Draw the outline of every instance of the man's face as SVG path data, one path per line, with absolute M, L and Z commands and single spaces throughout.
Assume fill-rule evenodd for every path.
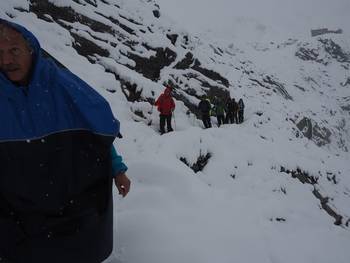
M 21 34 L 10 28 L 2 27 L 0 30 L 0 71 L 5 74 L 10 81 L 17 83 L 21 85 L 27 85 L 29 77 L 32 61 L 32 55 L 30 50 L 26 42 Z

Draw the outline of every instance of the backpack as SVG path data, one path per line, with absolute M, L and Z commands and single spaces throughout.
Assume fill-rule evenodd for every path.
M 209 101 L 207 100 L 201 100 L 198 106 L 201 112 L 204 113 L 209 113 L 211 109 L 211 105 Z
M 237 112 L 239 108 L 238 104 L 233 98 L 232 101 L 232 110 L 233 112 Z
M 232 113 L 234 110 L 234 104 L 232 100 L 233 99 L 229 99 L 226 104 L 226 111 Z
M 220 100 L 217 100 L 215 103 L 214 108 L 214 112 L 215 110 L 216 115 L 224 115 L 225 113 L 225 107 L 224 103 Z

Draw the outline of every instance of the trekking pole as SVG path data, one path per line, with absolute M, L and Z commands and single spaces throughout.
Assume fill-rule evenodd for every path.
M 149 126 L 151 126 L 152 122 L 153 107 L 153 104 L 152 104 L 150 112 L 149 110 L 148 113 L 150 116 L 150 118 L 147 124 Z
M 175 113 L 173 112 L 174 126 L 174 130 L 176 130 L 176 124 L 175 117 Z
M 147 112 L 150 114 L 154 113 L 153 112 L 153 109 L 154 103 L 151 103 L 151 110 Z

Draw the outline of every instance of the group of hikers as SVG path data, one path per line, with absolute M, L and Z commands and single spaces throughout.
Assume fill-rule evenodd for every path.
M 229 97 L 225 98 L 219 97 L 213 97 L 212 104 L 208 97 L 203 96 L 198 105 L 198 109 L 201 115 L 202 121 L 205 128 L 212 128 L 211 117 L 212 115 L 216 116 L 218 125 L 219 128 L 222 124 L 236 123 L 238 124 L 243 122 L 244 118 L 244 103 L 241 97 L 238 102 L 238 104 L 234 98 Z M 167 86 L 164 91 L 157 99 L 154 104 L 157 108 L 160 113 L 160 133 L 163 134 L 166 132 L 165 127 L 165 123 L 167 127 L 167 132 L 173 131 L 171 123 L 173 112 L 175 109 L 175 103 L 171 95 L 172 89 L 170 86 Z
M 238 104 L 234 98 L 229 97 L 225 99 L 220 97 L 214 97 L 212 104 L 209 99 L 205 95 L 199 103 L 198 108 L 201 114 L 202 121 L 205 128 L 212 128 L 211 119 L 212 115 L 216 116 L 218 125 L 219 128 L 223 124 L 236 123 L 238 124 L 243 122 L 244 118 L 244 108 L 245 106 L 242 98 L 239 99 Z M 212 106 L 213 103 L 213 108 Z

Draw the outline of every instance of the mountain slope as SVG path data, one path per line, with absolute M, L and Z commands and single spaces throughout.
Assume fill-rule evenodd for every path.
M 25 25 L 37 35 L 44 49 L 71 70 L 89 83 L 108 99 L 122 124 L 124 139 L 116 142 L 117 148 L 122 152 L 130 166 L 129 174 L 133 180 L 133 190 L 126 200 L 118 200 L 118 232 L 116 238 L 115 254 L 109 262 L 233 262 L 313 262 L 347 262 L 350 255 L 346 248 L 349 239 L 350 210 L 349 145 L 350 76 L 349 45 L 347 36 L 329 34 L 314 38 L 298 39 L 292 37 L 282 42 L 273 40 L 267 43 L 228 44 L 201 39 L 174 25 L 164 17 L 155 1 L 129 0 L 75 0 L 17 0 L 0 2 L 0 16 Z M 196 107 L 200 97 L 205 94 L 212 96 L 233 96 L 237 99 L 242 97 L 247 105 L 244 124 L 202 130 Z M 176 107 L 174 124 L 176 132 L 160 136 L 155 132 L 158 128 L 158 114 L 151 104 L 163 89 L 163 84 L 172 84 L 175 88 Z

